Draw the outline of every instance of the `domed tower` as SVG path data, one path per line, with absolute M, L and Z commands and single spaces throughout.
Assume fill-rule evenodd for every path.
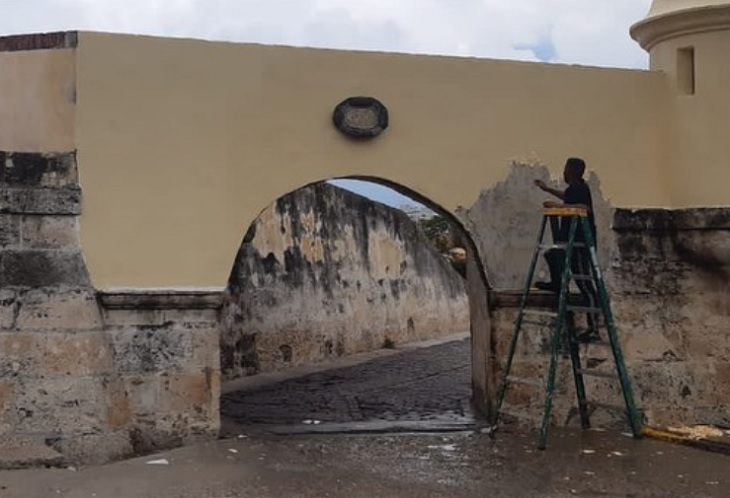
M 670 99 L 667 110 L 673 117 L 669 125 L 667 151 L 670 198 L 675 207 L 698 206 L 726 206 L 730 204 L 730 0 L 654 0 L 647 18 L 632 27 L 631 35 L 650 55 L 650 66 L 652 70 L 664 72 L 667 76 Z

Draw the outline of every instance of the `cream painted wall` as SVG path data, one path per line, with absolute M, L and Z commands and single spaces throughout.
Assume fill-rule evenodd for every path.
M 472 205 L 480 191 L 505 178 L 510 159 L 539 159 L 557 176 L 567 155 L 582 155 L 601 178 L 602 190 L 616 206 L 667 206 L 668 200 L 659 169 L 665 162 L 667 84 L 662 74 L 656 73 L 472 59 L 347 52 L 82 33 L 77 51 L 78 109 L 76 117 L 80 175 L 83 190 L 82 243 L 94 284 L 99 288 L 132 287 L 225 286 L 243 234 L 262 209 L 280 196 L 311 182 L 352 174 L 380 177 L 408 187 L 448 209 Z M 342 136 L 331 124 L 331 111 L 343 98 L 361 94 L 379 97 L 391 111 L 391 128 L 372 142 L 354 142 Z
M 75 73 L 75 56 L 73 50 L 38 50 L 18 52 L 0 52 L 0 150 L 8 151 L 47 152 L 68 152 L 74 149 Z
M 730 56 L 730 31 L 712 31 L 673 39 L 661 43 L 652 49 L 651 63 L 652 69 L 666 71 L 671 91 L 666 107 L 674 112 L 672 138 L 668 144 L 671 151 L 668 171 L 670 204 L 677 207 L 696 206 L 730 206 L 730 141 L 727 134 L 730 129 Z M 677 54 L 679 49 L 693 46 L 695 55 L 695 95 L 682 95 L 677 88 Z

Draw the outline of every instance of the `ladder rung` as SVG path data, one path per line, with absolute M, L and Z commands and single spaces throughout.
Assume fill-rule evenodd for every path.
M 507 376 L 507 381 L 510 383 L 520 384 L 525 385 L 542 388 L 544 387 L 544 382 L 539 380 L 527 379 L 519 377 L 511 376 Z
M 572 311 L 586 313 L 602 313 L 602 309 L 601 308 L 593 307 L 579 306 L 573 305 L 568 305 L 567 308 L 568 311 Z
M 550 249 L 562 249 L 564 250 L 568 248 L 568 243 L 559 243 L 557 244 L 540 244 L 538 247 L 541 249 L 549 250 Z M 573 245 L 574 248 L 585 248 L 586 246 L 584 243 L 576 242 Z
M 526 319 L 523 318 L 522 322 L 520 323 L 523 325 L 532 325 L 540 327 L 553 327 L 553 324 L 542 321 Z
M 595 377 L 606 378 L 610 378 L 612 379 L 618 376 L 614 373 L 606 372 L 583 368 L 578 370 L 581 375 Z
M 597 341 L 593 341 L 586 343 L 580 343 L 578 344 L 583 344 L 587 346 L 609 347 L 611 347 L 611 345 L 610 341 L 602 340 L 595 340 Z
M 553 319 L 557 318 L 557 312 L 537 310 L 526 309 L 523 311 L 523 315 L 529 315 L 538 317 L 549 318 Z
M 577 281 L 592 281 L 594 280 L 592 276 L 593 275 L 584 275 L 580 274 L 578 275 L 572 275 L 572 278 Z

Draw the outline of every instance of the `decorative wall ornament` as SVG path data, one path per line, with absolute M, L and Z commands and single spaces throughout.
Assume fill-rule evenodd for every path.
M 333 122 L 336 128 L 348 136 L 358 138 L 370 138 L 378 136 L 388 127 L 389 121 L 388 110 L 381 102 L 374 98 L 370 97 L 351 97 L 338 104 L 333 113 Z

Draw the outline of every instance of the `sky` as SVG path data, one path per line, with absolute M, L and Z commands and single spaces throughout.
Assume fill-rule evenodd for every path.
M 610 67 L 645 68 L 649 58 L 628 35 L 629 27 L 647 14 L 651 0 L 0 0 L 0 35 L 67 30 L 91 30 L 270 44 L 508 59 Z M 404 199 L 376 188 L 358 186 L 360 192 L 392 205 L 399 205 Z

